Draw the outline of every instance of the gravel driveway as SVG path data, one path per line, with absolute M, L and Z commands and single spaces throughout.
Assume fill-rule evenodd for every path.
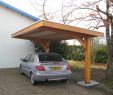
M 19 74 L 18 69 L 1 69 L 0 72 L 0 95 L 105 95 L 104 93 L 96 90 L 92 88 L 85 88 L 78 85 L 72 80 L 70 80 L 66 83 L 56 82 L 43 82 L 35 86 L 33 86 L 30 82 L 29 78 L 28 78 L 24 75 Z

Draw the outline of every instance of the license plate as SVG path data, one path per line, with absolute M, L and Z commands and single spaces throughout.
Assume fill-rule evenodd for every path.
M 51 70 L 61 70 L 61 67 L 50 67 Z

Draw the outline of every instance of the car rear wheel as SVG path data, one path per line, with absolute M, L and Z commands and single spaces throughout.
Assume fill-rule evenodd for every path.
M 32 72 L 31 75 L 30 79 L 32 84 L 35 85 L 36 83 L 36 81 Z
M 68 79 L 62 79 L 61 82 L 65 82 L 64 83 L 68 81 Z

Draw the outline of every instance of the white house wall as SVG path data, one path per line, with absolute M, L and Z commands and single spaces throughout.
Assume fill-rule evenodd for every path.
M 18 13 L 6 8 L 2 6 L 0 6 L 0 68 L 9 68 L 18 67 L 20 63 L 19 64 L 19 59 L 22 57 L 26 57 L 24 56 L 30 52 L 33 52 L 34 48 L 33 43 L 29 41 L 25 40 L 11 38 L 11 34 L 15 33 L 16 32 L 21 29 L 22 29 L 31 24 L 34 22 L 33 20 Z

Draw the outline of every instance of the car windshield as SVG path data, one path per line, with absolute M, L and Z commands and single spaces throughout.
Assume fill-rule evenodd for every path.
M 39 61 L 64 61 L 62 57 L 60 55 L 56 54 L 39 54 Z

